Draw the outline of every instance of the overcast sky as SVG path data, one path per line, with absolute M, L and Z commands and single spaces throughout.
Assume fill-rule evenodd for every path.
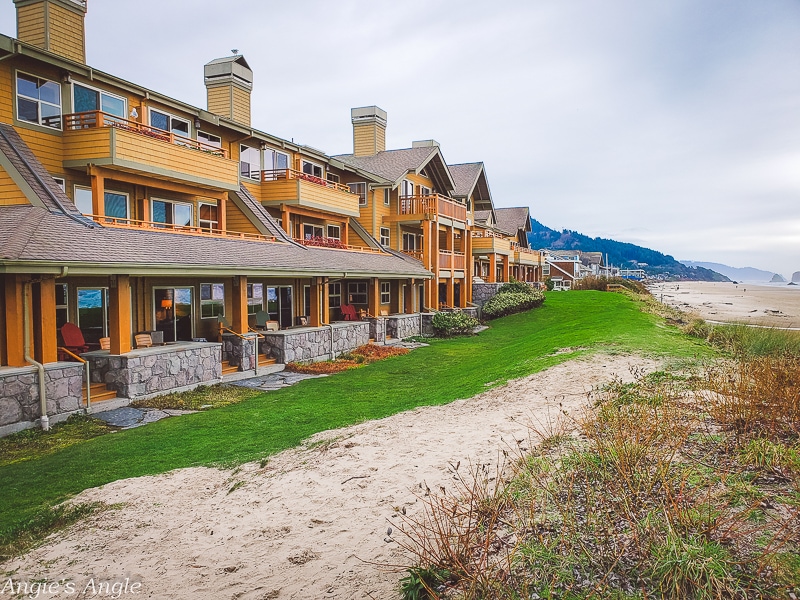
M 357 0 L 229 3 L 209 0 L 89 0 L 87 51 L 89 65 L 205 108 L 202 64 L 238 48 L 254 70 L 253 123 L 259 129 L 336 154 L 353 151 L 349 108 L 375 104 L 388 111 L 387 147 L 408 148 L 413 140 L 436 138 L 448 163 L 484 161 L 496 207 L 530 205 L 533 216 L 546 225 L 641 244 L 683 259 L 716 261 L 735 266 L 753 266 L 789 276 L 800 269 L 800 0 L 535 0 L 478 2 L 470 0 Z M 16 35 L 13 3 L 1 0 L 0 31 Z

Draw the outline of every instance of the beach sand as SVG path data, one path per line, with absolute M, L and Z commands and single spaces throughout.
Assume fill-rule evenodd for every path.
M 710 282 L 671 282 L 647 285 L 657 300 L 709 321 L 734 322 L 786 328 L 800 328 L 800 286 L 739 284 Z
M 161 475 L 119 481 L 81 493 L 75 500 L 120 503 L 122 507 L 96 514 L 63 532 L 54 534 L 39 548 L 2 566 L 17 581 L 71 581 L 81 591 L 89 581 L 136 582 L 143 586 L 133 598 L 174 599 L 397 599 L 399 580 L 413 560 L 397 543 L 402 522 L 397 511 L 405 510 L 410 517 L 420 513 L 425 488 L 454 490 L 452 466 L 460 462 L 461 474 L 472 465 L 488 464 L 492 473 L 502 462 L 504 449 L 513 456 L 537 441 L 531 425 L 541 428 L 564 411 L 578 417 L 592 388 L 617 377 L 630 381 L 633 369 L 654 370 L 659 364 L 641 357 L 600 355 L 568 362 L 467 399 L 441 406 L 419 408 L 379 420 L 316 435 L 302 447 L 274 455 L 265 466 L 252 462 L 232 471 L 209 468 L 182 469 Z M 43 593 L 40 598 L 64 598 Z

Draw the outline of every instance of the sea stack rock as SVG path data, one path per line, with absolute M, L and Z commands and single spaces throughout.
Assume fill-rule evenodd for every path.
M 784 283 L 787 281 L 786 280 L 782 275 L 775 273 L 770 281 L 770 282 L 775 283 Z
M 794 283 L 800 283 L 800 271 L 796 271 L 798 272 L 793 273 L 791 280 Z

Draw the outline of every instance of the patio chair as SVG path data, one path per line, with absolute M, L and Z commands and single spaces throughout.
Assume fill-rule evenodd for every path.
M 110 344 L 111 338 L 109 337 L 99 338 L 100 349 L 103 350 L 110 350 Z
M 135 344 L 137 349 L 142 348 L 147 348 L 152 347 L 153 344 L 152 339 L 150 334 L 145 333 L 135 335 Z
M 255 327 L 250 329 L 254 332 L 273 331 L 277 331 L 280 329 L 280 325 L 278 321 L 270 319 L 270 313 L 266 311 L 258 311 L 255 315 Z
M 80 354 L 88 351 L 89 347 L 85 340 L 81 330 L 73 323 L 67 322 L 60 329 L 62 338 L 64 343 L 64 348 L 75 354 Z M 59 360 L 68 360 L 68 355 L 63 352 L 59 352 Z
M 354 306 L 353 305 L 343 304 L 340 308 L 344 321 L 358 321 L 359 319 Z

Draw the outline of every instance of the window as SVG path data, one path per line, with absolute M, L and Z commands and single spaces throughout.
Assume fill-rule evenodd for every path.
M 390 246 L 390 229 L 385 227 L 380 227 L 380 241 L 381 245 L 388 247 Z
M 67 284 L 61 284 L 57 283 L 55 286 L 56 321 L 56 327 L 59 328 L 69 321 L 68 314 L 68 289 Z
M 323 176 L 323 169 L 321 166 L 306 160 L 302 160 L 302 172 L 305 174 L 320 178 L 324 177 Z
M 215 318 L 220 316 L 224 316 L 225 312 L 224 308 L 224 284 L 220 283 L 212 284 L 201 284 L 200 289 L 201 318 Z
M 430 196 L 431 194 L 431 189 L 427 187 L 419 185 L 419 194 L 422 196 Z
M 341 306 L 341 283 L 330 283 L 329 286 L 329 308 L 337 308 Z
M 380 287 L 380 300 L 381 304 L 390 304 L 390 282 L 381 282 Z
M 259 150 L 245 145 L 240 145 L 240 174 L 244 177 L 255 179 L 259 179 L 260 173 L 260 155 Z
M 263 309 L 263 284 L 259 283 L 247 284 L 247 292 L 248 314 L 255 314 Z
M 279 151 L 268 148 L 264 151 L 264 171 L 285 170 L 289 169 L 289 155 Z
M 367 289 L 367 282 L 352 282 L 348 284 L 348 304 L 367 304 L 368 300 Z
M 110 191 L 105 191 L 104 198 L 104 214 L 110 217 L 125 219 L 129 218 L 129 199 L 128 194 L 120 192 Z M 82 213 L 88 215 L 94 214 L 92 195 L 92 189 L 80 186 L 75 186 L 73 199 L 77 209 Z
M 197 140 L 206 144 L 217 148 L 221 148 L 221 138 L 219 136 L 201 131 L 197 130 Z
M 543 265 L 543 275 L 548 276 L 550 275 L 550 265 L 551 264 L 547 263 Z
M 53 177 L 54 180 L 58 186 L 62 191 L 66 191 L 66 186 L 65 179 L 60 177 Z
M 108 326 L 108 288 L 77 288 L 77 324 L 83 332 L 87 342 L 95 343 L 102 337 L 107 336 Z
M 304 239 L 307 240 L 316 237 L 323 237 L 323 230 L 321 226 L 317 226 L 308 224 L 303 224 L 303 231 Z
M 340 232 L 340 227 L 333 225 L 327 225 L 327 238 L 333 238 L 339 240 L 341 239 Z
M 410 181 L 404 179 L 402 183 L 401 196 L 414 196 L 414 184 Z
M 311 296 L 311 287 L 308 285 L 304 285 L 303 290 L 304 305 L 304 309 L 303 316 L 307 317 L 310 316 Z
M 17 116 L 19 120 L 56 129 L 61 129 L 61 89 L 60 84 L 36 77 L 21 73 L 17 73 Z
M 326 176 L 327 181 L 335 183 L 340 183 L 340 176 L 327 171 Z
M 201 228 L 209 230 L 219 230 L 218 206 L 216 204 L 200 203 L 199 208 L 198 224 Z
M 190 138 L 190 126 L 189 121 L 151 108 L 150 111 L 150 126 L 187 138 Z
M 384 205 L 389 206 L 390 204 L 390 190 L 389 188 L 385 188 L 383 189 L 384 201 Z
M 84 85 L 75 83 L 73 86 L 73 104 L 74 112 L 100 111 L 125 119 L 127 116 L 125 99 Z
M 350 192 L 359 196 L 359 206 L 367 206 L 366 191 L 366 183 L 361 182 L 359 183 L 351 183 L 347 184 L 350 189 Z
M 403 250 L 408 251 L 413 251 L 417 249 L 417 238 L 416 234 L 410 233 L 403 233 Z
M 152 199 L 152 215 L 151 220 L 156 223 L 160 223 L 169 224 L 177 226 L 191 226 L 193 223 L 193 205 L 186 203 Z

